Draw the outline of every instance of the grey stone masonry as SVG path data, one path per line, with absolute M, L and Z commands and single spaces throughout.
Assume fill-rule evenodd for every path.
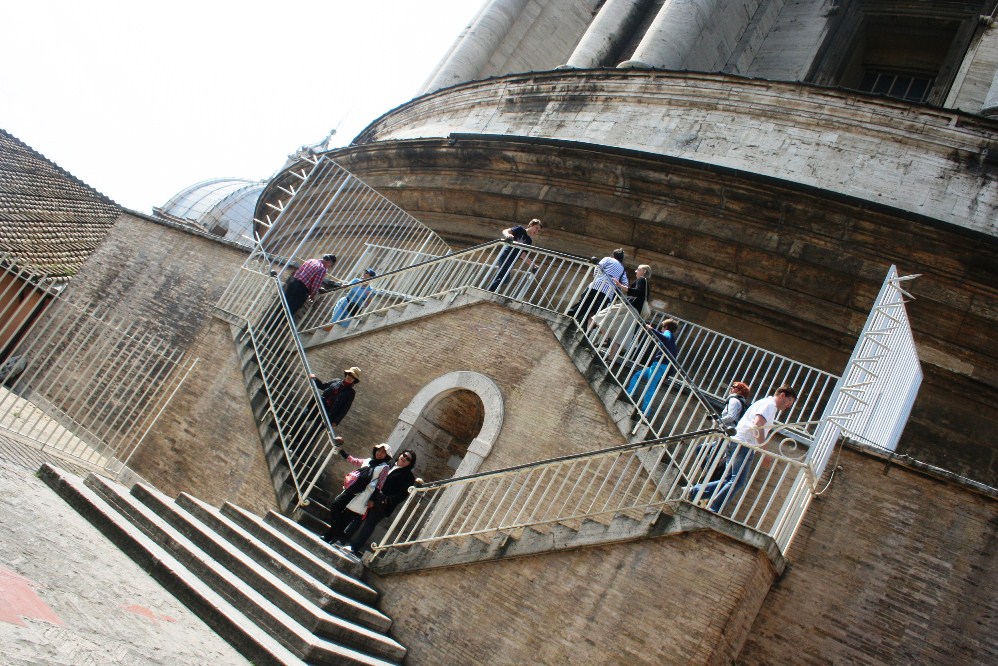
M 39 474 L 54 491 L 215 630 L 255 664 L 297 664 L 302 663 L 376 665 L 401 663 L 406 649 L 387 635 L 392 620 L 372 606 L 377 594 L 358 580 L 349 581 L 325 571 L 317 578 L 314 554 L 329 548 L 315 538 L 303 546 L 286 540 L 279 550 L 268 545 L 282 541 L 276 534 L 260 539 L 260 530 L 275 531 L 260 520 L 245 530 L 246 521 L 231 519 L 232 511 L 220 512 L 185 495 L 175 502 L 154 489 L 139 483 L 130 489 L 92 474 L 85 480 L 45 464 Z
M 478 15 L 471 26 L 458 42 L 432 78 L 424 87 L 423 92 L 435 90 L 476 78 L 494 51 L 498 48 L 517 17 L 527 4 L 527 0 L 497 0 L 486 5 Z
M 66 504 L 48 489 L 34 473 L 42 463 L 53 460 L 52 456 L 0 434 L 0 609 L 0 663 L 14 665 L 54 664 L 95 666 L 112 664 L 190 666 L 198 665 L 233 666 L 249 663 L 244 657 Z

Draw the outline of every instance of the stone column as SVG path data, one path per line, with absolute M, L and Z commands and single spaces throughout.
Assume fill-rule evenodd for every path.
M 644 68 L 683 69 L 688 55 L 693 50 L 712 17 L 716 20 L 719 15 L 720 0 L 666 0 L 632 56 L 632 59 L 619 64 L 618 68 Z
M 600 10 L 573 52 L 567 63 L 560 68 L 592 68 L 600 66 L 627 41 L 640 23 L 653 0 L 608 0 Z
M 421 90 L 419 94 L 424 94 L 447 87 L 479 78 L 481 71 L 501 44 L 516 19 L 529 0 L 491 0 L 478 14 L 472 24 Z
M 982 108 L 981 114 L 988 117 L 998 117 L 998 70 L 996 72 Z

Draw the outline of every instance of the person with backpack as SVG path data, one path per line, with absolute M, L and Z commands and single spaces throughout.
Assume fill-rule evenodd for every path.
M 755 401 L 743 414 L 736 425 L 736 432 L 732 437 L 727 448 L 723 475 L 719 480 L 697 485 L 687 488 L 683 498 L 689 501 L 705 502 L 708 510 L 717 513 L 721 512 L 729 501 L 747 482 L 751 472 L 755 451 L 765 445 L 777 415 L 791 408 L 798 397 L 796 390 L 788 384 L 778 388 L 772 396 Z
M 751 387 L 745 382 L 736 381 L 732 383 L 727 400 L 720 414 L 720 423 L 725 429 L 729 435 L 734 434 L 738 422 L 748 406 L 748 399 L 751 394 Z M 716 481 L 722 478 L 728 461 L 726 455 L 726 450 L 722 440 L 709 444 L 701 445 L 697 453 L 698 458 L 703 461 L 703 470 L 713 468 L 707 481 Z M 720 459 L 714 461 L 719 455 Z
M 333 543 L 343 538 L 345 529 L 358 514 L 363 515 L 369 499 L 376 489 L 382 471 L 386 470 L 392 459 L 391 447 L 385 442 L 373 447 L 370 458 L 358 458 L 350 455 L 341 448 L 338 454 L 357 469 L 350 472 L 345 478 L 342 492 L 333 500 L 329 507 L 330 514 L 329 529 L 319 537 L 328 543 Z M 338 446 L 343 444 L 343 438 L 337 436 L 335 440 Z M 359 511 L 352 510 L 358 506 L 363 506 L 363 510 Z
M 729 395 L 725 406 L 720 415 L 722 424 L 729 429 L 733 429 L 741 418 L 748 406 L 748 399 L 751 394 L 751 388 L 746 382 L 736 381 L 731 384 Z

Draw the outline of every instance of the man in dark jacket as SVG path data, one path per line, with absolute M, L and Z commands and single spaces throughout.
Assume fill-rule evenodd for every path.
M 352 367 L 345 370 L 343 379 L 337 379 L 325 383 L 319 380 L 315 374 L 311 374 L 311 378 L 321 392 L 322 403 L 330 422 L 333 427 L 338 427 L 341 421 L 349 411 L 355 396 L 355 386 L 360 380 L 361 370 L 357 367 Z
M 349 550 L 358 557 L 366 550 L 368 540 L 379 522 L 390 515 L 408 496 L 410 487 L 420 482 L 415 478 L 413 470 L 416 462 L 416 453 L 409 448 L 400 453 L 394 466 L 384 472 L 368 504 L 368 510 L 356 534 L 349 543 Z

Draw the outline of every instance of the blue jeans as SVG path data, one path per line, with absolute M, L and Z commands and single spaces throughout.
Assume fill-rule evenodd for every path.
M 703 489 L 702 498 L 713 498 L 708 508 L 714 512 L 720 512 L 732 496 L 745 485 L 751 472 L 751 463 L 754 457 L 754 452 L 750 447 L 742 446 L 733 443 L 729 445 L 726 468 L 724 474 L 719 480 L 693 486 L 689 489 L 686 499 L 691 500 Z
M 639 386 L 643 381 L 647 381 L 647 387 L 645 391 L 641 406 L 642 411 L 647 414 L 650 403 L 653 397 L 656 393 L 662 380 L 667 376 L 666 373 L 670 366 L 668 361 L 659 361 L 653 363 L 633 376 L 629 382 L 627 387 L 627 391 L 632 397 L 636 395 Z

